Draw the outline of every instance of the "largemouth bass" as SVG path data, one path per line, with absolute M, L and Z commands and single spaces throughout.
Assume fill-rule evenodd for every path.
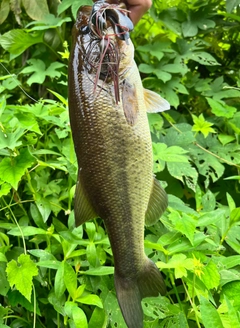
M 169 103 L 153 92 L 143 88 L 138 70 L 134 60 L 134 48 L 128 34 L 131 24 L 123 8 L 116 5 L 110 5 L 100 0 L 93 7 L 85 6 L 80 8 L 73 30 L 73 43 L 69 67 L 69 100 L 70 120 L 79 168 L 78 179 L 75 195 L 74 207 L 76 224 L 79 225 L 98 216 L 103 219 L 108 233 L 113 253 L 115 270 L 114 277 L 117 297 L 125 322 L 129 328 L 143 328 L 143 313 L 141 305 L 142 298 L 166 293 L 166 288 L 158 267 L 144 254 L 144 224 L 153 224 L 158 220 L 167 207 L 167 196 L 157 180 L 153 177 L 152 168 L 153 164 L 151 139 L 147 116 L 147 112 L 157 112 L 169 109 Z

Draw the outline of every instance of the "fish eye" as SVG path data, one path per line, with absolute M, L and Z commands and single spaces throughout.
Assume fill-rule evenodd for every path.
M 90 32 L 90 29 L 88 25 L 84 26 L 83 25 L 80 29 L 82 33 L 82 34 L 86 34 Z

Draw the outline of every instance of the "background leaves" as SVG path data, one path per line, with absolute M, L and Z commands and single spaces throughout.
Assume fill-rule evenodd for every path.
M 154 172 L 168 193 L 170 206 L 156 225 L 145 228 L 145 252 L 163 272 L 168 291 L 168 296 L 143 299 L 144 328 L 186 327 L 227 328 L 240 326 L 239 300 L 240 284 L 240 200 L 239 196 L 240 166 L 239 135 L 240 131 L 239 24 L 240 0 L 186 1 L 163 1 L 155 0 L 152 7 L 135 28 L 131 35 L 135 48 L 135 58 L 141 74 L 144 86 L 159 93 L 171 103 L 171 110 L 165 113 L 148 115 L 153 144 Z M 114 265 L 109 241 L 102 220 L 96 220 L 76 228 L 74 223 L 73 198 L 77 176 L 77 164 L 69 125 L 67 93 L 67 69 L 71 39 L 71 30 L 79 5 L 92 4 L 90 0 L 37 1 L 18 1 L 2 0 L 0 7 L 0 22 L 1 26 L 0 51 L 0 137 L 0 327 L 73 327 L 126 328 L 116 299 L 113 279 Z

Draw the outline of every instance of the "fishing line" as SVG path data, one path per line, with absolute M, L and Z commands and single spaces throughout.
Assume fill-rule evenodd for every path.
M 21 85 L 18 84 L 19 81 L 15 78 L 16 75 L 15 74 L 11 74 L 9 70 L 0 62 L 0 64 L 3 68 L 11 77 L 16 83 L 17 84 L 17 88 L 18 86 L 24 94 L 30 99 L 35 102 L 39 102 L 38 101 L 28 94 L 21 86 Z

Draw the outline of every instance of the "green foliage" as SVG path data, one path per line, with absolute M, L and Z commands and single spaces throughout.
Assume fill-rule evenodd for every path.
M 240 98 L 239 51 L 240 4 L 239 0 L 188 1 L 172 0 L 165 1 L 155 0 L 151 9 L 136 26 L 132 36 L 136 49 L 135 58 L 142 76 L 144 86 L 162 94 L 172 104 L 172 110 L 162 114 L 149 114 L 149 123 L 153 141 L 154 171 L 169 195 L 169 207 L 159 222 L 145 231 L 145 252 L 163 272 L 168 290 L 167 296 L 143 299 L 144 328 L 188 327 L 227 328 L 240 327 L 240 203 L 239 199 L 240 163 L 239 139 L 240 131 Z M 0 83 L 0 291 L 1 298 L 0 315 L 0 327 L 94 327 L 101 328 L 126 327 L 116 299 L 113 278 L 113 258 L 108 238 L 101 219 L 76 228 L 74 224 L 73 198 L 77 176 L 77 164 L 70 130 L 67 103 L 67 69 L 71 29 L 79 6 L 83 4 L 91 4 L 91 0 L 38 1 L 18 1 L 2 0 L 0 7 L 1 36 Z

